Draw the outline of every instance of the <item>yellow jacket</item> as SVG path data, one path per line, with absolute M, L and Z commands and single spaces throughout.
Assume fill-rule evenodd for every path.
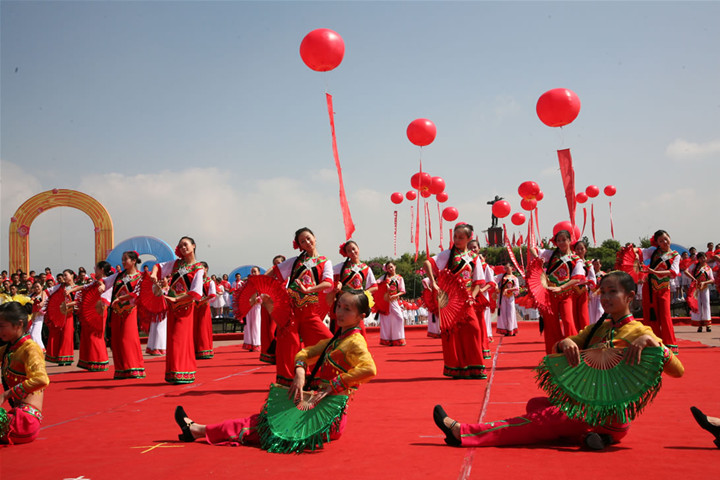
M 11 398 L 22 402 L 29 394 L 41 392 L 49 383 L 49 378 L 46 372 L 44 356 L 40 347 L 26 334 L 14 343 L 0 347 L 0 358 L 2 358 L 2 378 L 4 383 L 11 392 Z

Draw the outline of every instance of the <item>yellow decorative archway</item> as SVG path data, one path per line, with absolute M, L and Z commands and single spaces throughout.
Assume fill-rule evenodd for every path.
M 22 204 L 11 218 L 9 232 L 9 261 L 11 273 L 20 269 L 26 272 L 29 270 L 29 237 L 31 224 L 39 215 L 48 210 L 57 207 L 71 207 L 80 210 L 89 216 L 93 222 L 95 235 L 95 263 L 104 260 L 113 247 L 114 243 L 113 223 L 109 214 L 105 207 L 92 197 L 81 192 L 67 189 L 54 189 L 33 196 Z

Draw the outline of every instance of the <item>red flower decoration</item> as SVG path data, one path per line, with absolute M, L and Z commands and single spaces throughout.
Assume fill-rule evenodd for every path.
M 347 257 L 347 253 L 345 252 L 345 248 L 347 244 L 347 242 L 346 242 L 339 245 L 339 252 L 341 256 L 346 257 Z
M 178 258 L 182 259 L 183 257 L 181 253 L 180 252 L 180 246 L 178 245 L 175 250 L 175 254 Z
M 298 250 L 300 249 L 300 247 L 296 240 L 293 240 L 292 244 L 293 248 L 293 249 Z

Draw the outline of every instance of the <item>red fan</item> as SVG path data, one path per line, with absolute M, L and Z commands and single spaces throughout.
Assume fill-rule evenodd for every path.
M 104 331 L 105 319 L 105 309 L 101 299 L 101 295 L 98 282 L 94 282 L 84 287 L 78 295 L 77 299 L 78 303 L 78 312 L 80 321 L 83 327 L 89 328 L 91 332 L 97 335 L 101 335 Z
M 526 270 L 526 281 L 529 292 L 537 304 L 537 308 L 545 315 L 551 312 L 550 293 L 548 289 L 548 281 L 543 266 L 543 260 L 539 258 L 534 258 L 529 264 Z
M 161 288 L 156 284 L 153 281 L 148 272 L 144 272 L 139 282 L 139 293 L 137 297 L 138 306 L 147 312 L 154 314 L 162 313 L 168 310 L 167 303 Z
M 439 290 L 437 294 L 437 301 L 439 312 L 441 331 L 444 333 L 452 330 L 458 321 L 467 315 L 467 312 L 470 307 L 471 296 L 463 284 L 461 279 L 446 270 L 441 270 L 436 279 Z
M 424 289 L 422 295 L 423 300 L 429 312 L 436 315 L 438 314 L 437 295 L 434 294 L 431 289 Z
M 50 326 L 60 330 L 66 325 L 68 309 L 71 313 L 73 309 L 67 306 L 67 299 L 65 287 L 61 285 L 48 297 L 46 309 L 46 318 L 49 325 Z
M 697 313 L 699 308 L 698 305 L 697 290 L 697 282 L 694 280 L 688 288 L 686 301 L 689 308 L 692 312 Z
M 515 303 L 517 305 L 527 309 L 533 309 L 537 308 L 537 304 L 531 294 L 529 294 L 517 297 Z
M 273 318 L 280 325 L 284 325 L 290 321 L 292 317 L 292 312 L 291 301 L 283 283 L 278 280 L 266 275 L 251 275 L 234 297 L 234 302 L 233 309 L 236 319 L 240 320 L 246 316 L 252 306 L 251 300 L 257 295 L 268 295 L 270 303 L 267 307 Z
M 619 250 L 616 257 L 615 269 L 618 270 L 623 271 L 631 275 L 636 284 L 644 281 L 647 273 L 647 268 L 643 264 L 636 248 L 631 244 Z
M 385 315 L 389 313 L 390 304 L 388 300 L 388 286 L 387 282 L 383 281 L 378 284 L 378 288 L 373 292 L 373 297 L 375 304 L 374 310 L 378 313 L 380 313 Z

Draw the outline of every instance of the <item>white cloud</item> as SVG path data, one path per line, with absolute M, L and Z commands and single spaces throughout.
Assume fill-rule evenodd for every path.
M 497 95 L 494 100 L 494 112 L 496 117 L 500 119 L 504 119 L 509 117 L 513 117 L 519 114 L 522 110 L 521 106 L 514 97 L 507 95 Z
M 677 139 L 666 147 L 666 155 L 676 160 L 689 160 L 707 157 L 713 155 L 720 154 L 720 140 L 713 140 L 708 142 L 702 143 L 691 142 L 683 139 Z

